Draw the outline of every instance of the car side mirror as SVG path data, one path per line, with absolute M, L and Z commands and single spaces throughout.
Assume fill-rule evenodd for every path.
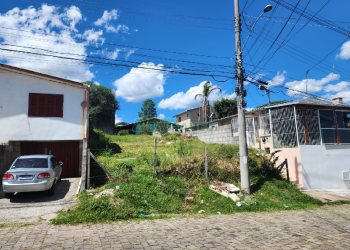
M 61 166 L 64 164 L 62 163 L 64 162 L 60 161 L 57 163 Z

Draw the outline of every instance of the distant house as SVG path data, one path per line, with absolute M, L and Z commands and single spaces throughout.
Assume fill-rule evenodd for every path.
M 78 177 L 87 169 L 83 169 L 82 156 L 83 149 L 88 137 L 88 109 L 89 95 L 88 91 L 84 85 L 80 83 L 32 71 L 6 65 L 0 64 L 0 170 L 0 174 L 7 170 L 13 160 L 20 155 L 37 154 L 54 154 L 59 160 L 63 161 L 63 170 L 62 177 Z
M 302 100 L 287 102 L 262 108 L 247 112 L 246 117 L 246 131 L 248 146 L 269 152 L 274 152 L 278 150 L 279 163 L 287 159 L 291 181 L 306 189 L 327 189 L 350 190 L 350 106 L 343 104 L 341 98 L 336 98 L 333 103 L 310 98 Z M 238 144 L 238 126 L 237 115 L 211 122 L 207 128 L 198 130 L 188 129 L 187 133 L 207 142 Z
M 205 123 L 205 119 L 204 114 L 202 107 L 198 107 L 190 109 L 176 115 L 175 116 L 176 120 L 176 124 L 183 126 L 185 128 L 187 128 Z M 212 107 L 208 107 L 209 110 L 208 115 L 209 120 L 211 121 L 215 119 L 216 115 Z
M 116 128 L 117 135 L 119 131 L 126 131 L 131 134 L 150 134 L 154 132 L 155 131 L 157 131 L 163 134 L 169 132 L 174 131 L 178 131 L 182 126 L 157 118 L 152 118 L 148 119 L 142 120 L 130 124 L 118 126 Z

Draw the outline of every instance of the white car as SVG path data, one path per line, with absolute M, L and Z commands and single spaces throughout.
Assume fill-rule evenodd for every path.
M 13 163 L 8 171 L 3 175 L 2 180 L 2 185 L 4 194 L 6 198 L 10 198 L 14 193 L 24 192 L 28 192 L 47 191 L 51 196 L 54 192 L 55 186 L 57 182 L 61 180 L 62 166 L 62 161 L 57 161 L 53 155 L 28 155 L 18 157 Z

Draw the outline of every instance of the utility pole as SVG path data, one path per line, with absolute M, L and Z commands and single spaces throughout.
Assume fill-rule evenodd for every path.
M 241 42 L 241 25 L 239 7 L 239 0 L 234 0 L 234 12 L 235 32 L 235 36 L 236 44 L 235 42 L 236 52 L 236 63 L 237 83 L 236 87 L 237 97 L 238 121 L 239 143 L 240 170 L 241 184 L 241 189 L 243 193 L 250 194 L 250 184 L 249 179 L 247 146 L 246 129 L 245 112 L 244 114 L 245 103 L 244 99 L 245 93 L 244 86 L 243 63 L 242 57 Z

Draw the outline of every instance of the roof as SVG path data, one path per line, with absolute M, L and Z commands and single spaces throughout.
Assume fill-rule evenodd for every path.
M 86 85 L 85 87 L 82 83 L 66 79 L 38 72 L 25 69 L 12 66 L 4 64 L 0 64 L 0 69 L 16 73 L 30 76 L 38 78 L 45 79 L 50 81 L 67 85 L 74 87 L 82 88 L 86 89 Z
M 188 112 L 196 109 L 200 109 L 202 107 L 194 107 L 196 108 L 189 109 L 180 113 L 173 116 L 174 117 L 181 115 Z
M 331 107 L 349 108 L 350 110 L 350 105 L 344 104 L 345 103 L 340 103 L 340 104 L 329 101 L 327 101 L 315 98 L 306 98 L 306 99 L 290 101 L 274 105 L 263 107 L 267 109 L 274 108 L 297 105 L 312 106 Z
M 20 159 L 35 158 L 48 158 L 52 156 L 52 155 L 39 154 L 35 154 L 33 155 L 24 155 L 19 157 Z

